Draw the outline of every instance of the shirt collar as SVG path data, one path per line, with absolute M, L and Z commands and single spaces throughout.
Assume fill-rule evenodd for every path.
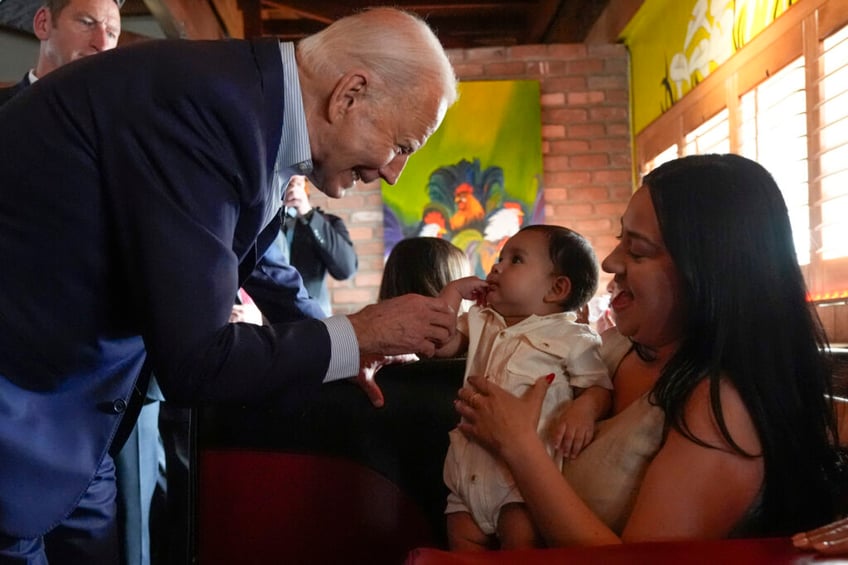
M 290 42 L 280 42 L 280 49 L 283 69 L 284 89 L 283 123 L 280 147 L 277 162 L 277 167 L 282 177 L 287 178 L 294 174 L 309 174 L 313 168 L 301 88 L 299 82 L 294 44 Z

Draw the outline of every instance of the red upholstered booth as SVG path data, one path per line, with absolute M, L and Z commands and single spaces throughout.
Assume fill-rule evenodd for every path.
M 375 565 L 396 565 L 401 563 L 409 548 L 434 545 L 434 536 L 423 512 L 398 486 L 370 468 L 348 459 L 325 455 L 235 450 L 206 450 L 201 454 L 198 498 L 199 516 L 197 541 L 199 564 L 241 564 L 300 563 L 304 564 L 367 563 Z
M 459 420 L 452 404 L 462 380 L 464 360 L 427 360 L 408 365 L 387 367 L 377 377 L 386 398 L 386 407 L 374 409 L 360 389 L 347 381 L 323 385 L 318 396 L 293 409 L 271 400 L 260 406 L 222 405 L 199 408 L 194 419 L 196 452 L 194 469 L 195 499 L 194 545 L 197 562 L 203 565 L 336 564 L 400 565 L 409 551 L 418 547 L 445 548 L 444 507 L 447 491 L 442 479 L 442 466 L 448 444 L 448 433 Z

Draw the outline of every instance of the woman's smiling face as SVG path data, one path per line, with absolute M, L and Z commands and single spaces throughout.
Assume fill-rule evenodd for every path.
M 633 195 L 621 221 L 621 233 L 618 245 L 602 262 L 602 270 L 613 274 L 617 293 L 611 298 L 611 304 L 620 333 L 647 347 L 657 348 L 678 341 L 682 338 L 685 315 L 682 279 L 664 244 L 656 214 L 648 188 L 643 186 Z

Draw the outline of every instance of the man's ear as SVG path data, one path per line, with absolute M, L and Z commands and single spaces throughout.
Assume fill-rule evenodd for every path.
M 571 283 L 570 278 L 564 275 L 557 275 L 554 280 L 550 288 L 546 294 L 544 300 L 550 303 L 558 303 L 567 299 L 570 294 L 572 286 Z
M 45 40 L 49 38 L 50 30 L 52 27 L 52 18 L 50 10 L 45 6 L 41 6 L 36 12 L 33 18 L 33 30 L 36 37 L 41 41 Z
M 367 89 L 369 85 L 369 81 L 367 73 L 360 71 L 353 71 L 344 75 L 336 84 L 331 93 L 328 104 L 328 117 L 330 122 L 334 122 L 344 116 L 353 108 L 357 105 L 362 103 L 366 95 Z

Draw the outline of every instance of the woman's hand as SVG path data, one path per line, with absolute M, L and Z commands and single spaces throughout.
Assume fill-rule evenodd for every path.
M 823 554 L 848 554 L 848 517 L 831 523 L 813 530 L 796 534 L 792 539 L 793 543 L 796 548 L 807 550 L 813 550 Z
M 537 430 L 541 409 L 545 394 L 554 374 L 541 378 L 521 397 L 515 396 L 483 377 L 475 376 L 469 377 L 467 383 L 459 392 L 455 406 L 462 418 L 457 428 L 470 439 L 478 443 L 496 455 L 506 460 L 511 457 L 511 448 L 521 446 L 533 441 L 540 441 Z

